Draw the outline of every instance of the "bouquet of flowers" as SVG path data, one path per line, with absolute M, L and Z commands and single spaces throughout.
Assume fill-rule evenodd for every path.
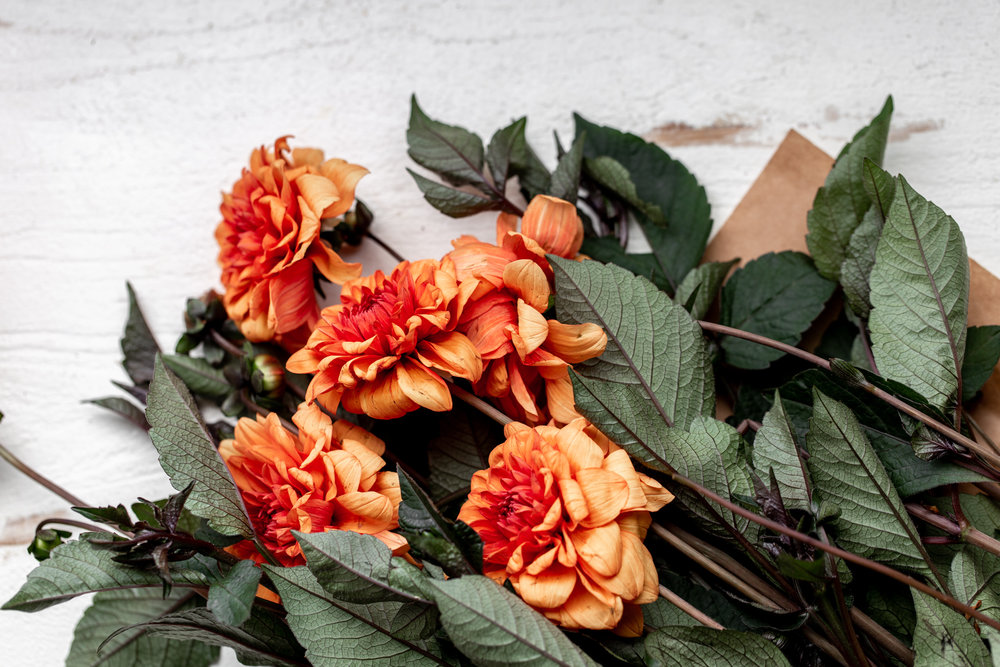
M 981 421 L 984 388 L 1000 358 L 1000 326 L 968 326 L 970 264 L 958 224 L 904 180 L 881 167 L 893 108 L 891 99 L 840 153 L 808 215 L 807 253 L 784 250 L 750 260 L 702 261 L 712 224 L 707 195 L 691 172 L 653 143 L 576 116 L 573 141 L 560 143 L 551 171 L 526 141 L 524 117 L 483 139 L 466 129 L 429 118 L 413 99 L 407 138 L 413 178 L 426 201 L 449 217 L 496 211 L 496 228 L 455 239 L 443 258 L 405 258 L 372 233 L 376 216 L 356 195 L 366 168 L 281 139 L 257 149 L 223 200 L 217 233 L 223 290 L 187 300 L 184 332 L 171 353 L 159 347 L 132 291 L 122 347 L 129 384 L 116 383 L 126 394 L 94 400 L 147 430 L 176 494 L 163 499 L 91 508 L 2 450 L 4 458 L 66 498 L 83 520 L 42 521 L 28 550 L 40 563 L 5 609 L 33 612 L 85 593 L 97 593 L 78 625 L 67 665 L 209 665 L 229 646 L 243 664 L 654 665 L 994 664 L 1000 657 L 1000 451 Z M 391 271 L 370 273 L 342 257 L 365 241 L 381 244 L 400 261 Z M 339 302 L 322 308 L 329 282 L 340 286 Z M 641 231 L 647 250 L 632 253 L 628 235 Z

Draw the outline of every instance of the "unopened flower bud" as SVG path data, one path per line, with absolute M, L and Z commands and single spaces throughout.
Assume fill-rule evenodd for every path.
M 32 543 L 28 546 L 27 551 L 31 554 L 39 561 L 43 561 L 49 558 L 51 551 L 63 543 L 63 539 L 70 536 L 70 532 L 59 530 L 46 528 L 37 532 Z
M 273 396 L 280 396 L 284 386 L 284 368 L 281 362 L 271 354 L 258 354 L 253 361 L 253 369 L 251 375 L 251 385 L 254 391 L 258 394 Z

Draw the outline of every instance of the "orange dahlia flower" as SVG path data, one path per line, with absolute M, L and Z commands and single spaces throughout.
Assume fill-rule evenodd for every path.
M 482 361 L 474 346 L 466 336 L 453 330 L 474 283 L 459 287 L 453 262 L 447 259 L 440 262 L 433 260 L 400 263 L 388 277 L 381 272 L 345 283 L 341 295 L 341 304 L 323 309 L 319 323 L 305 346 L 288 359 L 287 368 L 294 373 L 315 373 L 307 391 L 307 401 L 318 400 L 332 412 L 341 404 L 348 411 L 381 419 L 397 418 L 422 406 L 438 412 L 452 409 L 451 393 L 439 371 L 476 382 L 482 373 Z
M 276 140 L 273 152 L 263 146 L 251 152 L 250 169 L 244 168 L 240 179 L 234 183 L 232 192 L 224 194 L 220 208 L 223 218 L 216 231 L 220 252 L 218 258 L 226 291 L 223 300 L 227 312 L 247 339 L 256 342 L 274 340 L 293 346 L 305 340 L 319 316 L 313 281 L 314 267 L 332 282 L 342 283 L 361 274 L 361 265 L 344 262 L 328 243 L 320 239 L 321 220 L 341 216 L 353 206 L 355 185 L 368 171 L 364 168 L 339 159 L 323 160 L 323 153 L 316 149 L 295 149 L 288 155 L 287 136 Z
M 477 283 L 456 328 L 470 338 L 486 364 L 482 379 L 473 386 L 477 395 L 491 399 L 508 414 L 530 425 L 554 420 L 567 423 L 580 416 L 575 410 L 571 383 L 568 372 L 569 365 L 599 356 L 606 346 L 606 334 L 595 324 L 569 325 L 544 318 L 543 313 L 548 310 L 551 291 L 548 275 L 551 271 L 544 257 L 546 249 L 524 234 L 509 231 L 504 218 L 517 219 L 502 213 L 498 225 L 498 247 L 466 236 L 453 242 L 455 249 L 445 257 L 455 263 L 459 280 L 463 285 L 473 282 Z M 575 226 L 580 224 L 575 208 L 560 200 L 540 196 L 533 199 L 525 214 L 523 228 L 541 234 L 550 247 L 575 255 L 579 247 Z
M 642 613 L 638 606 L 658 598 L 658 579 L 651 555 L 643 543 L 651 518 L 650 514 L 674 498 L 656 481 L 636 471 L 626 452 L 609 441 L 582 418 L 560 429 L 549 426 L 530 428 L 514 422 L 505 428 L 507 440 L 491 452 L 488 469 L 474 474 L 468 500 L 457 517 L 475 529 L 483 541 L 484 573 L 501 585 L 509 579 L 523 600 L 557 624 L 568 629 L 613 629 L 620 634 L 636 636 L 642 633 Z
M 385 443 L 360 427 L 343 420 L 334 422 L 315 405 L 302 404 L 292 419 L 300 431 L 297 435 L 284 428 L 276 414 L 238 421 L 234 439 L 221 442 L 219 451 L 233 477 L 245 503 L 258 539 L 281 564 L 291 566 L 306 563 L 292 530 L 308 533 L 344 530 L 376 536 L 396 553 L 406 552 L 406 540 L 390 531 L 398 526 L 398 509 L 401 499 L 397 473 L 382 471 Z M 235 555 L 261 562 L 263 558 L 248 540 L 229 548 Z

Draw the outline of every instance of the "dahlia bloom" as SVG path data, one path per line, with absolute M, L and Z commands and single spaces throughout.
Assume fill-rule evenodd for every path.
M 422 406 L 438 412 L 452 409 L 451 393 L 439 371 L 476 382 L 482 373 L 482 361 L 473 344 L 466 336 L 453 330 L 474 284 L 460 286 L 457 281 L 454 264 L 446 259 L 400 263 L 388 277 L 381 272 L 345 283 L 341 295 L 341 304 L 323 309 L 320 321 L 304 347 L 289 358 L 286 366 L 291 372 L 315 374 L 307 390 L 307 401 L 318 400 L 332 412 L 341 404 L 348 411 L 381 419 L 397 418 Z
M 558 423 L 567 423 L 580 416 L 575 410 L 571 383 L 568 372 L 569 365 L 599 356 L 606 346 L 606 334 L 595 324 L 569 325 L 544 318 L 543 313 L 549 309 L 551 271 L 544 255 L 546 251 L 575 256 L 582 240 L 582 225 L 574 207 L 565 201 L 539 195 L 533 199 L 524 216 L 521 233 L 515 233 L 517 218 L 503 213 L 498 220 L 498 246 L 485 243 L 468 236 L 452 241 L 455 249 L 445 257 L 455 263 L 459 282 L 476 282 L 456 329 L 469 337 L 485 362 L 483 377 L 473 387 L 477 395 L 490 399 L 509 415 L 528 424 L 544 423 L 554 418 Z M 540 242 L 529 236 L 527 232 L 538 234 Z
M 658 578 L 651 556 L 643 543 L 651 518 L 650 514 L 674 498 L 655 480 L 637 472 L 627 454 L 581 418 L 562 428 L 543 426 L 532 428 L 514 422 L 505 428 L 506 441 L 491 452 L 488 469 L 474 474 L 468 500 L 457 517 L 472 527 L 483 540 L 484 573 L 501 585 L 509 579 L 515 590 L 528 604 L 566 629 L 613 629 L 620 634 L 638 636 L 643 630 L 641 606 L 658 598 Z
M 361 264 L 345 263 L 324 240 L 320 240 L 321 220 L 342 215 L 353 206 L 355 185 L 368 171 L 364 168 L 339 159 L 323 160 L 323 153 L 316 149 L 295 149 L 288 155 L 287 136 L 276 140 L 273 152 L 263 146 L 251 152 L 250 169 L 244 168 L 231 193 L 225 193 L 220 208 L 223 219 L 215 231 L 220 250 L 218 258 L 226 291 L 223 300 L 227 313 L 248 340 L 257 342 L 275 340 L 293 348 L 305 340 L 319 316 L 313 281 L 314 267 L 332 282 L 342 283 L 361 274 Z
M 284 428 L 276 414 L 239 419 L 234 439 L 222 441 L 219 450 L 242 496 L 258 539 L 281 564 L 291 566 L 306 563 L 292 530 L 308 533 L 342 530 L 373 535 L 399 555 L 408 548 L 405 539 L 390 531 L 398 526 L 398 507 L 401 501 L 397 473 L 382 472 L 385 443 L 360 427 L 343 420 L 334 422 L 315 405 L 302 404 L 292 419 L 300 431 L 296 435 Z M 263 558 L 248 540 L 229 548 L 235 555 L 261 562 Z

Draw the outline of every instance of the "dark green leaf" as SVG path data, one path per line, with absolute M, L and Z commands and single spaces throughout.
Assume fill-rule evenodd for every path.
M 32 571 L 16 595 L 4 604 L 3 609 L 12 609 L 22 611 L 37 611 L 85 593 L 130 588 L 155 588 L 159 594 L 163 583 L 156 572 L 135 569 L 113 561 L 114 552 L 94 547 L 90 542 L 94 540 L 112 540 L 114 535 L 107 533 L 83 533 L 79 540 L 65 543 L 54 550 L 51 556 Z M 208 587 L 208 582 L 203 575 L 194 571 L 171 566 L 174 587 Z
M 964 358 L 962 366 L 963 402 L 972 400 L 992 374 L 995 367 L 1000 357 L 1000 326 L 994 325 L 968 327 Z
M 296 532 L 295 536 L 305 555 L 309 569 L 323 588 L 335 598 L 349 602 L 362 603 L 390 600 L 409 601 L 420 601 L 409 592 L 397 589 L 389 583 L 392 553 L 386 545 L 372 535 L 363 535 L 348 531 L 329 531 L 331 532 L 309 534 Z
M 969 622 L 960 614 L 929 596 L 916 590 L 912 590 L 917 617 L 913 638 L 913 646 L 915 654 L 914 667 L 938 667 L 944 665 L 960 667 L 983 667 L 991 663 L 989 652 Z
M 212 585 L 209 591 L 207 607 L 221 623 L 235 626 L 241 625 L 250 617 L 253 603 L 261 576 L 262 571 L 252 560 L 243 560 L 236 563 L 223 578 Z
M 132 529 L 133 523 L 127 509 L 120 504 L 115 507 L 108 506 L 102 507 L 71 507 L 73 511 L 90 520 L 109 525 L 126 530 Z
M 974 527 L 992 537 L 1000 536 L 1000 506 L 985 495 L 963 495 L 961 497 L 961 508 Z
M 127 628 L 126 632 L 142 632 L 150 636 L 176 640 L 186 640 L 194 644 L 233 648 L 241 663 L 252 665 L 270 665 L 281 667 L 304 664 L 302 648 L 277 618 L 258 609 L 239 627 L 219 621 L 207 608 L 194 608 L 173 613 L 135 624 Z
M 394 638 L 390 630 L 395 613 L 403 605 L 391 602 L 366 605 L 354 605 L 333 599 L 320 585 L 305 566 L 281 568 L 264 565 L 265 569 L 277 588 L 287 612 L 287 621 L 298 641 L 305 647 L 307 661 L 316 667 L 335 667 L 346 664 L 361 663 L 375 665 L 436 665 L 442 662 L 432 650 L 432 644 Z
M 654 144 L 645 142 L 640 137 L 590 123 L 578 115 L 574 115 L 577 138 L 586 133 L 584 152 L 586 158 L 611 157 L 625 168 L 635 186 L 638 199 L 658 208 L 666 219 L 666 225 L 658 224 L 644 216 L 639 216 L 639 222 L 670 283 L 676 286 L 701 258 L 712 226 L 709 204 L 704 189 L 684 166 Z
M 952 593 L 956 599 L 971 606 L 991 618 L 1000 621 L 1000 557 L 975 546 L 965 544 L 956 554 L 951 564 L 950 580 Z
M 179 490 L 195 481 L 195 485 L 187 506 L 192 512 L 209 520 L 212 527 L 222 532 L 239 534 L 252 539 L 254 534 L 241 497 L 227 468 L 216 450 L 214 442 L 189 392 L 182 382 L 158 360 L 148 399 L 147 418 L 151 426 L 150 437 L 159 454 L 160 463 L 175 489 Z
M 548 170 L 535 153 L 529 144 L 525 143 L 523 153 L 512 156 L 511 167 L 511 173 L 518 176 L 520 189 L 525 199 L 529 201 L 537 195 L 549 193 L 551 175 Z
M 814 389 L 813 396 L 813 411 L 807 443 L 810 454 L 808 468 L 814 483 L 814 494 L 817 502 L 838 505 L 841 515 L 834 521 L 838 542 L 842 547 L 860 555 L 898 568 L 926 572 L 928 568 L 916 545 L 920 537 L 878 457 L 853 413 L 844 405 Z
M 164 599 L 161 590 L 155 589 L 116 590 L 98 593 L 76 626 L 73 642 L 66 660 L 66 667 L 203 667 L 214 663 L 218 657 L 218 648 L 193 641 L 178 641 L 146 634 L 137 629 L 130 629 L 116 635 L 98 651 L 105 639 L 121 629 L 156 618 L 164 614 L 192 608 L 197 600 L 187 591 L 179 591 Z
M 595 665 L 590 659 L 550 622 L 517 597 L 486 577 L 471 575 L 444 581 L 431 581 L 445 630 L 458 648 L 478 665 L 504 667 L 511 665 Z
M 749 665 L 790 666 L 786 658 L 776 646 L 758 634 L 728 630 L 717 630 L 705 627 L 667 626 L 650 633 L 645 640 L 647 664 L 666 667 L 744 667 Z
M 162 359 L 164 364 L 183 381 L 190 391 L 197 395 L 215 399 L 225 398 L 233 389 L 222 370 L 214 367 L 204 359 L 180 355 L 163 355 Z
M 444 518 L 424 491 L 402 470 L 398 470 L 398 474 L 402 499 L 398 510 L 400 530 L 405 533 L 412 544 L 416 541 L 438 559 L 440 564 L 453 576 L 463 573 L 473 573 L 479 571 L 474 558 L 470 556 L 476 545 L 457 531 L 457 525 Z
M 148 430 L 149 426 L 146 420 L 144 412 L 139 408 L 129 401 L 120 397 L 105 397 L 97 399 L 91 399 L 84 402 L 94 404 L 116 413 L 143 429 Z
M 735 259 L 727 262 L 708 262 L 697 267 L 689 272 L 678 287 L 674 296 L 674 302 L 686 308 L 691 314 L 694 319 L 703 319 L 714 301 L 725 278 L 729 271 L 739 260 Z
M 585 158 L 584 165 L 587 175 L 604 189 L 611 192 L 653 223 L 661 226 L 665 225 L 665 219 L 662 210 L 656 205 L 643 200 L 638 196 L 635 185 L 628 170 L 616 160 L 606 155 L 593 158 Z
M 670 290 L 670 284 L 656 257 L 650 253 L 627 253 L 616 238 L 609 236 L 605 237 L 585 237 L 582 247 L 581 252 L 593 259 L 601 262 L 615 264 L 651 281 L 655 286 L 662 290 Z
M 812 409 L 812 388 L 816 388 L 835 400 L 845 404 L 856 416 L 889 475 L 895 488 L 902 497 L 908 497 L 945 484 L 984 481 L 979 474 L 947 461 L 925 461 L 915 456 L 909 437 L 896 410 L 881 401 L 873 400 L 867 392 L 847 387 L 832 377 L 818 370 L 809 370 L 800 374 L 790 382 L 782 386 L 780 391 L 791 420 L 796 426 L 797 437 L 805 438 Z
M 783 552 L 778 554 L 776 561 L 779 571 L 783 574 L 797 580 L 815 583 L 823 583 L 827 581 L 826 568 L 826 560 L 822 557 L 812 561 L 794 558 L 787 553 Z
M 754 442 L 753 455 L 754 468 L 761 479 L 768 480 L 772 471 L 777 482 L 786 509 L 797 509 L 809 511 L 811 506 L 811 483 L 803 460 L 799 455 L 793 429 L 781 400 L 780 393 L 776 391 L 773 406 L 763 417 L 762 426 L 757 432 Z
M 912 597 L 908 586 L 898 585 L 880 580 L 877 585 L 864 586 L 857 589 L 864 598 L 863 606 L 859 604 L 866 613 L 878 623 L 890 631 L 907 645 L 911 644 L 916 617 Z
M 494 184 L 503 190 L 506 182 L 511 173 L 512 162 L 525 153 L 525 134 L 526 118 L 522 117 L 494 134 L 489 143 L 486 150 L 486 162 L 489 167 Z
M 961 371 L 965 347 L 969 284 L 969 267 L 964 240 L 957 224 L 939 208 L 921 196 L 900 175 L 894 199 L 876 252 L 876 262 L 871 274 L 871 300 L 870 331 L 876 365 L 883 376 L 907 385 L 921 394 L 935 407 L 945 409 L 954 406 L 961 393 Z
M 153 336 L 138 304 L 135 293 L 130 283 L 126 283 L 128 293 L 129 307 L 128 316 L 123 336 L 120 342 L 122 351 L 124 355 L 123 366 L 129 376 L 135 384 L 145 386 L 152 380 L 154 360 L 160 349 Z
M 714 381 L 707 346 L 700 329 L 683 307 L 673 304 L 667 295 L 646 280 L 634 276 L 624 269 L 591 261 L 577 262 L 550 256 L 556 283 L 556 308 L 560 321 L 568 323 L 596 323 L 606 332 L 608 340 L 605 352 L 598 358 L 574 365 L 574 370 L 582 377 L 631 386 L 653 405 L 662 422 L 685 427 L 699 417 L 713 414 L 715 403 Z
M 868 158 L 877 165 L 881 165 L 885 149 L 893 106 L 890 96 L 879 114 L 848 143 L 838 157 L 823 187 L 818 190 L 808 217 L 809 233 L 806 238 L 809 250 L 821 275 L 832 280 L 838 280 L 845 253 L 852 234 L 860 223 L 871 202 L 864 184 L 864 159 Z
M 430 490 L 436 501 L 447 496 L 459 493 L 468 488 L 473 474 L 477 471 L 487 468 L 489 453 L 503 440 L 502 433 L 494 422 L 477 411 L 458 402 L 448 416 L 447 426 L 429 442 L 427 447 L 430 470 Z
M 555 197 L 562 199 L 576 205 L 578 194 L 585 136 L 579 136 L 574 141 L 569 151 L 561 157 L 551 177 L 550 194 Z
M 484 151 L 482 140 L 476 135 L 460 127 L 452 126 L 429 119 L 421 109 L 414 95 L 411 99 L 411 112 L 407 132 L 408 154 L 418 164 L 439 174 L 448 182 L 454 185 L 482 183 Z
M 840 279 L 848 305 L 857 316 L 866 320 L 870 313 L 870 292 L 869 277 L 875 262 L 875 252 L 883 227 L 883 220 L 881 214 L 873 204 L 852 234 L 845 252 L 845 257 L 841 266 Z
M 883 221 L 887 218 L 896 189 L 896 178 L 867 157 L 863 161 L 863 170 L 862 185 Z
M 818 274 L 810 259 L 804 254 L 792 251 L 768 253 L 748 263 L 732 275 L 722 290 L 720 320 L 722 324 L 794 345 L 798 343 L 815 318 L 822 312 L 836 285 Z M 736 367 L 746 369 L 763 369 L 785 354 L 781 351 L 735 337 L 724 337 L 721 343 L 726 362 Z
M 497 200 L 443 185 L 422 176 L 408 169 L 428 203 L 445 214 L 457 218 L 467 216 L 497 207 Z

